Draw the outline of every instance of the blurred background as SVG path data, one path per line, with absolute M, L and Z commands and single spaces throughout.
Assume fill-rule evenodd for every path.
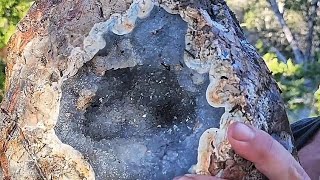
M 236 15 L 248 39 L 257 49 L 265 61 L 278 83 L 287 107 L 290 123 L 303 118 L 320 115 L 320 36 L 320 0 L 225 0 Z M 5 47 L 10 37 L 16 30 L 16 25 L 20 19 L 24 17 L 33 2 L 29 0 L 0 0 L 0 101 L 4 92 L 5 68 Z

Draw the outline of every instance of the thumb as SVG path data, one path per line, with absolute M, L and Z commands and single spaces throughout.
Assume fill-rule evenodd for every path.
M 244 123 L 235 122 L 229 126 L 227 135 L 230 143 L 235 152 L 244 158 L 254 163 L 257 169 L 265 175 L 272 180 L 298 180 L 304 179 L 308 180 L 310 179 L 306 173 L 300 165 L 282 145 L 275 140 L 267 133 L 254 127 L 243 124 Z

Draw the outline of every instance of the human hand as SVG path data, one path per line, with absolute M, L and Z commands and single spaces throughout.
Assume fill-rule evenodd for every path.
M 254 163 L 254 164 L 257 169 L 271 180 L 310 180 L 310 179 L 304 170 L 300 165 L 286 149 L 279 143 L 275 140 L 267 133 L 251 126 L 248 126 L 242 123 L 236 122 L 229 126 L 227 134 L 228 139 L 231 145 L 235 152 L 244 158 Z M 173 180 L 219 180 L 220 178 L 215 177 L 211 176 L 193 175 L 189 174 L 182 177 L 178 177 Z

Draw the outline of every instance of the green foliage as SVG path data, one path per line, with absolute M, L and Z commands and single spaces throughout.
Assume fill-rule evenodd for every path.
M 297 11 L 301 12 L 305 10 L 305 9 L 308 5 L 308 2 L 311 2 L 307 0 L 285 0 L 284 4 L 284 8 L 289 9 L 296 11 Z
M 317 16 L 314 30 L 315 34 L 313 38 L 313 46 L 312 53 L 315 57 L 313 62 L 307 61 L 305 63 L 297 65 L 292 62 L 294 62 L 292 50 L 274 13 L 270 7 L 267 0 L 226 0 L 231 9 L 234 10 L 250 42 L 256 45 L 258 52 L 262 55 L 267 65 L 272 72 L 275 78 L 283 92 L 282 95 L 286 103 L 288 112 L 292 119 L 297 120 L 305 117 L 309 115 L 320 115 L 320 55 L 319 48 L 320 40 L 319 36 L 320 24 L 320 16 Z M 310 4 L 310 0 L 277 0 L 280 12 L 282 12 L 285 20 L 291 31 L 296 37 L 299 46 L 304 53 L 307 44 L 306 40 L 308 29 L 308 12 Z M 285 62 L 279 61 L 275 53 L 275 49 L 282 54 L 282 57 L 289 60 Z
M 240 22 L 245 31 L 250 42 L 254 44 L 258 39 L 262 39 L 266 42 L 268 42 L 268 46 L 273 46 L 283 53 L 282 54 L 288 58 L 294 58 L 293 53 L 288 41 L 285 36 L 279 22 L 269 4 L 267 0 L 226 0 L 231 9 L 235 11 Z M 304 51 L 306 47 L 306 41 L 308 29 L 308 23 L 309 17 L 308 12 L 310 4 L 310 0 L 277 0 L 279 7 L 280 12 L 283 13 L 283 16 L 287 24 L 291 31 L 295 36 L 299 47 Z M 319 50 L 320 36 L 316 34 L 320 29 L 320 16 L 316 16 L 315 33 L 313 40 L 314 50 Z
M 274 76 L 280 88 L 283 92 L 283 97 L 288 107 L 292 111 L 297 111 L 303 108 L 308 107 L 312 109 L 313 103 L 316 102 L 315 106 L 315 110 L 313 115 L 317 115 L 320 108 L 320 89 L 315 94 L 315 99 L 313 98 L 313 94 L 317 89 L 320 82 L 320 71 L 319 73 L 320 66 L 320 62 L 307 63 L 300 65 L 295 65 L 290 59 L 285 63 L 279 61 L 274 53 L 266 53 L 263 57 L 268 67 Z
M 315 95 L 315 104 L 314 105 L 316 109 L 316 113 L 314 114 L 319 114 L 320 108 L 320 86 L 319 89 L 316 91 L 314 97 Z
M 3 48 L 6 44 L 13 33 L 14 33 L 16 24 L 24 17 L 32 3 L 32 1 L 28 0 L 0 0 L 0 48 Z
M 293 64 L 292 60 L 290 59 L 286 62 L 288 63 L 280 62 L 279 62 L 278 58 L 277 60 L 277 56 L 273 53 L 266 53 L 263 57 L 263 58 L 265 61 L 270 70 L 272 71 L 274 75 L 278 75 L 279 74 L 285 76 L 291 76 L 297 73 L 300 68 L 300 65 L 297 65 Z

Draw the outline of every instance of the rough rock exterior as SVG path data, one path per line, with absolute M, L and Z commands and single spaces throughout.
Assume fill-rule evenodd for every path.
M 3 178 L 10 179 L 169 179 L 190 171 L 200 174 L 209 174 L 231 179 L 265 179 L 250 163 L 244 160 L 234 153 L 226 139 L 226 129 L 231 122 L 238 121 L 250 124 L 266 131 L 279 141 L 290 153 L 294 152 L 288 121 L 278 88 L 265 64 L 254 48 L 246 40 L 234 16 L 223 0 L 182 1 L 168 0 L 73 0 L 40 0 L 34 3 L 27 16 L 19 23 L 17 32 L 10 40 L 7 71 L 6 96 L 1 106 L 0 123 L 1 141 L 0 158 Z

